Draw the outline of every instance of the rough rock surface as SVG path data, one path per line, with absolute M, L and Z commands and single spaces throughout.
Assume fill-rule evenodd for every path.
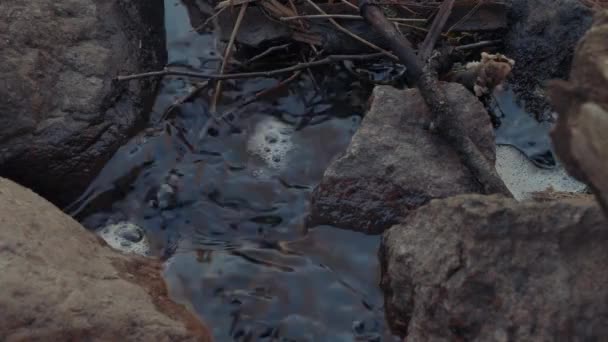
M 145 110 L 155 91 L 155 83 L 151 80 L 126 83 L 112 82 L 114 77 L 122 73 L 133 73 L 162 67 L 165 62 L 163 11 L 163 1 L 159 0 L 60 0 L 56 1 L 36 0 L 0 1 L 0 138 L 0 175 L 10 178 L 34 190 L 61 206 L 80 193 L 105 162 L 144 118 Z
M 158 262 L 140 257 L 128 257 L 112 250 L 100 239 L 45 200 L 28 190 L 8 180 L 0 178 L 0 278 L 0 341 L 203 341 L 208 340 L 208 332 L 196 318 L 183 307 L 168 300 L 165 285 L 160 275 L 160 266 Z
M 543 202 L 521 202 L 496 196 L 464 195 L 435 201 L 413 212 L 402 224 L 393 227 L 384 234 L 380 252 L 382 272 L 381 286 L 385 295 L 385 304 L 388 320 L 394 332 L 407 337 L 407 342 L 426 341 L 598 341 L 608 336 L 608 251 L 608 225 L 598 205 L 593 201 L 579 199 Z
M 423 205 L 433 198 L 440 198 L 463 193 L 480 192 L 480 187 L 453 149 L 440 136 L 429 131 L 431 117 L 427 107 L 417 89 L 399 90 L 386 86 L 379 86 L 373 91 L 371 107 L 345 154 L 332 163 L 325 173 L 322 181 L 313 193 L 311 215 L 308 222 L 309 226 L 325 224 L 370 233 L 379 233 L 394 224 L 411 210 Z M 467 132 L 490 161 L 495 161 L 494 139 L 490 118 L 480 102 L 460 84 L 449 83 L 444 85 L 449 100 L 458 104 L 457 111 L 461 120 L 465 123 Z
M 513 87 L 517 95 L 525 101 L 527 109 L 539 119 L 550 119 L 551 111 L 546 99 L 544 82 L 550 79 L 557 78 L 563 79 L 567 78 L 576 44 L 590 26 L 592 19 L 592 11 L 582 4 L 581 0 L 512 0 L 510 18 L 511 26 L 505 38 L 506 55 L 516 61 L 511 78 Z
M 608 214 L 608 179 L 606 175 L 608 168 L 608 136 L 606 132 L 608 128 L 608 48 L 608 10 L 597 13 L 593 26 L 578 45 L 569 81 L 558 81 L 552 82 L 550 89 L 551 100 L 560 115 L 552 135 L 556 151 L 570 173 L 580 180 L 590 185 Z

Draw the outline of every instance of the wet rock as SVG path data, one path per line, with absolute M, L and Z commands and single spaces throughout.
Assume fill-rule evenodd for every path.
M 569 82 L 557 81 L 552 83 L 550 89 L 552 102 L 560 115 L 552 135 L 556 150 L 569 172 L 578 179 L 590 185 L 608 214 L 608 181 L 606 175 L 608 168 L 608 137 L 606 133 L 608 126 L 608 53 L 606 46 L 608 39 L 608 9 L 597 14 L 594 25 L 581 41 L 578 46 L 574 60 Z
M 0 3 L 0 109 L 0 174 L 29 187 L 60 205 L 66 204 L 82 191 L 113 153 L 144 119 L 155 89 L 155 82 L 151 80 L 122 83 L 113 82 L 114 76 L 161 68 L 165 62 L 163 1 L 90 0 L 76 1 L 11 0 Z
M 598 205 L 585 199 L 542 202 L 529 201 L 520 203 L 513 200 L 494 196 L 465 195 L 441 200 L 436 200 L 409 215 L 404 223 L 393 227 L 384 234 L 380 254 L 382 270 L 381 286 L 385 294 L 385 309 L 393 330 L 411 341 L 547 341 L 553 340 L 576 341 L 602 340 L 608 334 L 608 290 L 605 285 L 608 280 L 608 226 Z
M 368 233 L 379 233 L 397 222 L 411 211 L 426 203 L 431 199 L 481 191 L 480 186 L 461 162 L 455 150 L 438 135 L 429 131 L 431 116 L 417 89 L 399 90 L 384 85 L 374 88 L 371 107 L 345 154 L 333 162 L 327 170 L 321 183 L 315 190 L 312 197 L 312 207 L 309 225 L 327 224 Z M 490 161 L 495 161 L 494 138 L 489 116 L 478 99 L 460 84 L 449 83 L 444 86 L 449 100 L 456 104 L 459 116 L 473 140 Z
M 578 41 L 590 26 L 592 18 L 592 12 L 578 0 L 511 0 L 512 10 L 510 14 L 511 26 L 505 38 L 506 55 L 515 60 L 516 66 L 513 70 L 511 78 L 515 92 L 525 103 L 527 109 L 540 119 L 546 120 L 551 118 L 551 111 L 545 97 L 544 82 L 554 78 L 566 79 L 571 63 L 574 49 Z
M 133 341 L 208 341 L 208 330 L 185 308 L 170 301 L 161 274 L 161 265 L 156 261 L 139 257 L 127 257 L 110 249 L 100 239 L 48 202 L 30 191 L 8 180 L 0 178 L 0 270 L 0 341 L 54 340 L 59 341 L 75 340 L 108 341 L 128 340 Z

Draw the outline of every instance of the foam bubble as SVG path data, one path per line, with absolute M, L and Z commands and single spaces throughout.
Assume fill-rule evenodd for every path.
M 146 256 L 150 254 L 150 246 L 144 230 L 140 227 L 130 222 L 118 222 L 120 223 L 108 225 L 98 230 L 97 233 L 111 247 L 124 253 L 131 253 Z
M 267 117 L 256 125 L 247 145 L 248 151 L 262 158 L 269 167 L 275 169 L 280 170 L 284 169 L 287 164 L 287 154 L 293 147 L 293 143 L 291 137 L 294 131 L 290 125 L 279 121 L 273 117 Z
M 517 201 L 531 198 L 531 193 L 551 190 L 561 192 L 569 192 L 578 193 L 583 192 L 587 189 L 586 185 L 578 181 L 567 174 L 563 167 L 559 166 L 554 169 L 542 169 L 537 167 L 515 148 L 505 145 L 498 145 L 496 151 L 496 170 Z

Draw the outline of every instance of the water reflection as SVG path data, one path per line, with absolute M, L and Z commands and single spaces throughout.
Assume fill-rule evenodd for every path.
M 147 129 L 120 148 L 82 197 L 68 209 L 88 227 L 94 230 L 117 222 L 129 222 L 145 229 L 153 253 L 167 259 L 166 278 L 174 299 L 190 306 L 212 327 L 217 341 L 373 341 L 390 340 L 384 320 L 381 294 L 377 284 L 377 258 L 378 238 L 328 227 L 318 227 L 309 231 L 303 227 L 311 192 L 334 157 L 344 151 L 360 121 L 361 109 L 353 105 L 353 97 L 362 87 L 347 74 L 332 66 L 311 76 L 306 74 L 273 96 L 237 109 L 232 124 L 215 124 L 203 135 L 209 117 L 209 91 L 205 90 L 196 98 L 179 106 L 166 121 L 162 118 L 167 107 L 191 91 L 194 85 L 184 78 L 165 78 Z M 166 0 L 169 60 L 171 64 L 198 71 L 215 72 L 215 50 L 216 38 L 212 32 L 201 34 L 192 32 L 186 7 L 173 0 Z M 257 92 L 277 84 L 277 79 L 261 78 L 225 82 L 223 96 L 217 112 L 225 112 Z

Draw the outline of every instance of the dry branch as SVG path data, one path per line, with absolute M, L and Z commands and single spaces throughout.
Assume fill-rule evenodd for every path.
M 373 53 L 369 54 L 349 55 L 329 55 L 322 59 L 314 61 L 296 64 L 292 66 L 280 69 L 265 71 L 243 73 L 221 74 L 208 74 L 195 72 L 174 70 L 166 68 L 163 70 L 117 77 L 116 81 L 126 81 L 150 77 L 169 76 L 169 75 L 214 80 L 241 79 L 261 77 L 271 77 L 309 68 L 326 65 L 338 62 L 350 60 L 367 60 L 380 58 L 386 55 L 383 53 Z
M 485 193 L 498 193 L 512 197 L 510 192 L 498 175 L 493 165 L 481 152 L 478 148 L 466 134 L 462 124 L 459 120 L 443 89 L 440 85 L 434 72 L 428 64 L 423 64 L 422 59 L 416 55 L 410 42 L 396 29 L 394 24 L 387 20 L 380 8 L 366 0 L 361 0 L 360 5 L 361 14 L 372 27 L 386 38 L 395 54 L 406 67 L 409 82 L 417 85 L 423 98 L 434 116 L 434 120 L 438 130 L 446 140 L 454 146 L 463 162 L 481 185 Z

